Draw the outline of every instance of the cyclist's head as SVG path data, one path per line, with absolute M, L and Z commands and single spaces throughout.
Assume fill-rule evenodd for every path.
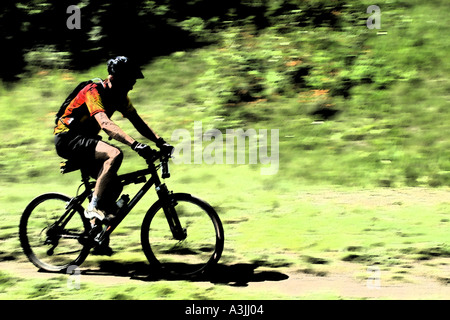
M 138 65 L 137 65 L 130 59 L 124 56 L 117 56 L 116 58 L 110 59 L 107 63 L 107 67 L 109 75 L 113 76 L 114 82 L 124 89 L 127 90 L 131 90 L 137 79 L 141 79 L 145 77 L 144 76 Z
M 145 78 L 141 71 L 138 65 L 137 65 L 130 59 L 124 56 L 117 56 L 117 57 L 108 61 L 107 65 L 108 73 L 116 78 L 122 78 L 133 79 L 135 80 Z

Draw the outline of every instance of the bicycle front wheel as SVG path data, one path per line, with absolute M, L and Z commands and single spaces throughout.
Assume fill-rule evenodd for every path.
M 71 198 L 65 195 L 57 193 L 47 193 L 37 197 L 27 206 L 22 215 L 19 229 L 19 233 L 21 245 L 25 254 L 32 263 L 37 267 L 44 270 L 53 272 L 64 271 L 71 266 L 79 266 L 85 259 L 89 253 L 90 246 L 85 245 L 89 221 L 83 217 L 83 210 L 80 206 L 67 209 L 66 206 Z
M 224 234 L 222 224 L 215 210 L 205 202 L 188 194 L 180 193 L 170 195 L 167 204 L 172 212 L 177 216 L 185 235 L 184 240 L 178 240 L 174 237 L 163 209 L 163 203 L 160 199 L 148 211 L 143 222 L 141 232 L 141 241 L 144 252 L 151 266 L 155 266 L 166 272 L 181 275 L 187 275 L 200 274 L 217 263 L 221 256 L 224 244 Z

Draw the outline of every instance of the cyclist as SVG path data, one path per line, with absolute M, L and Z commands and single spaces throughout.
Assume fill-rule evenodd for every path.
M 102 140 L 98 134 L 102 129 L 110 137 L 130 147 L 141 156 L 147 159 L 152 156 L 153 150 L 146 144 L 140 143 L 122 130 L 111 118 L 114 112 L 118 111 L 129 120 L 140 134 L 153 142 L 164 152 L 170 153 L 173 147 L 156 134 L 143 120 L 139 115 L 128 97 L 128 92 L 133 89 L 136 80 L 144 77 L 139 67 L 128 58 L 121 55 L 108 61 L 107 68 L 109 74 L 106 79 L 91 83 L 82 88 L 76 96 L 65 109 L 63 115 L 57 119 L 57 123 L 54 129 L 55 143 L 57 154 L 65 159 L 73 159 L 89 169 L 90 175 L 97 180 L 91 201 L 83 214 L 93 222 L 97 219 L 107 221 L 115 217 L 113 213 L 106 214 L 121 192 L 114 187 L 118 171 L 123 159 L 123 154 L 120 149 Z

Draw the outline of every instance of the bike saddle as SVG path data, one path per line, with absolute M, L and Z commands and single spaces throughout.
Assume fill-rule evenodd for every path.
M 64 174 L 75 171 L 81 169 L 81 166 L 77 161 L 69 159 L 69 160 L 64 161 L 60 162 L 60 171 L 63 175 Z

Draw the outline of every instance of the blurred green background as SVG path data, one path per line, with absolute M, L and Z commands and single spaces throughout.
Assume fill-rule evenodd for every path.
M 100 4 L 94 1 L 81 1 L 81 29 L 67 29 L 66 1 L 2 2 L 3 9 L 0 17 L 3 65 L 0 71 L 4 80 L 1 86 L 1 177 L 4 182 L 16 182 L 24 178 L 41 180 L 57 161 L 51 141 L 52 116 L 66 96 L 79 81 L 95 77 L 106 77 L 105 60 L 117 54 L 133 56 L 143 64 L 146 77 L 130 95 L 138 109 L 163 136 L 168 137 L 177 128 L 193 129 L 193 121 L 203 121 L 203 129 L 250 128 L 280 129 L 280 178 L 294 179 L 302 183 L 322 183 L 349 186 L 450 186 L 449 109 L 447 105 L 450 95 L 448 45 L 449 18 L 445 14 L 448 5 L 443 1 L 388 1 L 377 4 L 381 7 L 381 29 L 367 29 L 366 22 L 370 15 L 365 12 L 371 1 L 262 1 L 227 1 L 214 4 L 210 1 L 135 1 Z
M 79 178 L 76 174 L 61 176 L 58 171 L 59 159 L 54 150 L 52 132 L 55 114 L 63 100 L 79 82 L 96 77 L 106 78 L 106 61 L 116 55 L 129 55 L 142 63 L 145 79 L 139 81 L 129 96 L 141 115 L 167 141 L 175 129 L 193 130 L 194 121 L 202 121 L 203 129 L 279 129 L 279 170 L 277 175 L 260 176 L 260 165 L 172 165 L 173 178 L 167 183 L 176 191 L 188 191 L 201 196 L 219 208 L 232 250 L 224 254 L 225 262 L 231 263 L 245 256 L 250 261 L 273 261 L 265 265 L 295 266 L 299 258 L 305 265 L 311 262 L 302 255 L 320 256 L 327 261 L 345 261 L 346 254 L 335 256 L 333 252 L 356 246 L 368 260 L 390 269 L 394 260 L 409 254 L 450 257 L 448 242 L 448 196 L 436 207 L 406 208 L 383 211 L 389 217 L 381 221 L 387 225 L 372 236 L 362 231 L 368 229 L 357 224 L 376 220 L 377 210 L 360 205 L 339 232 L 342 238 L 327 239 L 329 221 L 339 221 L 341 213 L 328 206 L 319 208 L 298 200 L 299 195 L 310 190 L 344 190 L 412 187 L 445 191 L 450 185 L 450 112 L 449 3 L 445 1 L 385 0 L 375 3 L 381 8 L 381 29 L 368 29 L 366 23 L 371 14 L 366 11 L 373 1 L 277 0 L 217 1 L 198 0 L 114 1 L 107 3 L 86 0 L 78 3 L 81 13 L 81 29 L 66 28 L 68 1 L 2 1 L 0 5 L 1 60 L 0 77 L 0 187 L 1 215 L 5 217 L 2 238 L 6 244 L 0 255 L 4 260 L 20 258 L 20 248 L 12 240 L 21 211 L 32 198 L 42 192 L 59 190 L 73 195 Z M 145 164 L 129 150 L 124 150 L 126 158 L 120 172 L 130 171 Z M 404 222 L 419 237 L 405 239 L 391 229 L 401 228 Z M 134 136 L 139 136 L 123 118 L 116 116 L 117 123 Z M 312 230 L 320 230 L 325 227 L 318 247 L 304 245 L 318 238 Z M 294 244 L 281 232 L 287 227 L 297 237 Z M 316 221 L 306 230 L 301 226 L 312 217 Z M 269 225 L 278 227 L 277 231 L 267 229 Z M 438 276 L 448 283 L 448 276 Z

